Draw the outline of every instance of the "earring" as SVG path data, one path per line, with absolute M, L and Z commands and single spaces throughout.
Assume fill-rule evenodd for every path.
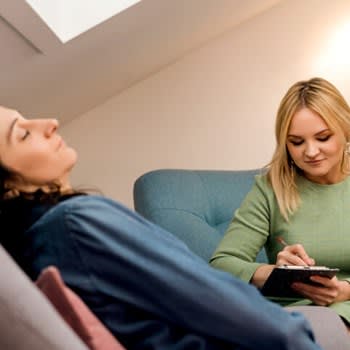
M 350 156 L 350 142 L 346 142 L 344 151 L 345 155 Z

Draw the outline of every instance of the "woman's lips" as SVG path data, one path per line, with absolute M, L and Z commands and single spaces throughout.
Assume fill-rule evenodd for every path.
M 319 160 L 315 160 L 309 161 L 305 161 L 306 164 L 311 165 L 316 165 L 320 164 L 323 160 L 323 159 Z

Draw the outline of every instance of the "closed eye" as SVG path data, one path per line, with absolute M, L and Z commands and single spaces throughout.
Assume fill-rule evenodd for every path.
M 298 146 L 301 145 L 304 141 L 303 140 L 297 141 L 291 141 L 290 139 L 290 144 L 291 142 L 294 146 Z
M 318 141 L 324 142 L 330 139 L 331 135 L 328 135 L 320 137 L 316 138 L 318 139 Z
M 330 139 L 332 135 L 331 134 L 329 135 L 321 136 L 317 137 L 317 141 L 321 142 L 325 142 L 329 140 Z M 289 140 L 289 142 L 295 146 L 298 146 L 303 144 L 304 140 L 298 140 L 294 139 L 296 140 Z
M 25 132 L 22 138 L 21 139 L 21 140 L 25 140 L 30 134 L 31 133 L 27 130 L 25 130 Z

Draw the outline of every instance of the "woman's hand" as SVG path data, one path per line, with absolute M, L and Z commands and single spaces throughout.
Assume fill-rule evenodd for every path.
M 333 303 L 348 300 L 350 299 L 350 284 L 347 282 L 338 280 L 336 276 L 331 279 L 317 275 L 310 277 L 310 280 L 319 284 L 318 286 L 297 282 L 292 284 L 292 288 L 306 298 L 311 300 L 317 305 L 323 306 L 327 306 Z
M 250 282 L 259 288 L 261 288 L 271 273 L 274 268 L 279 265 L 286 265 L 311 266 L 315 265 L 314 259 L 310 258 L 301 244 L 297 244 L 293 245 L 288 245 L 284 247 L 284 249 L 277 254 L 277 258 L 276 265 L 263 265 L 258 267 L 251 279 Z
M 309 257 L 304 248 L 301 244 L 296 244 L 292 245 L 288 245 L 284 247 L 284 249 L 277 254 L 277 258 L 276 265 L 287 265 L 308 266 L 314 266 L 315 264 L 315 260 L 310 257 Z

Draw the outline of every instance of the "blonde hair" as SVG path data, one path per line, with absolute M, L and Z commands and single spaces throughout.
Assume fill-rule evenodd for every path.
M 345 144 L 350 138 L 350 108 L 341 93 L 329 82 L 321 78 L 316 77 L 309 80 L 300 81 L 291 86 L 283 98 L 279 106 L 277 114 L 275 127 L 276 147 L 274 154 L 271 161 L 267 166 L 267 177 L 271 184 L 275 194 L 281 214 L 288 222 L 289 216 L 294 213 L 300 204 L 300 198 L 295 180 L 295 172 L 301 171 L 294 164 L 290 156 L 286 146 L 288 133 L 291 121 L 296 112 L 303 108 L 307 108 L 319 115 L 333 132 L 341 132 L 344 136 L 344 153 L 341 168 L 344 173 L 349 173 L 348 157 L 345 156 Z

